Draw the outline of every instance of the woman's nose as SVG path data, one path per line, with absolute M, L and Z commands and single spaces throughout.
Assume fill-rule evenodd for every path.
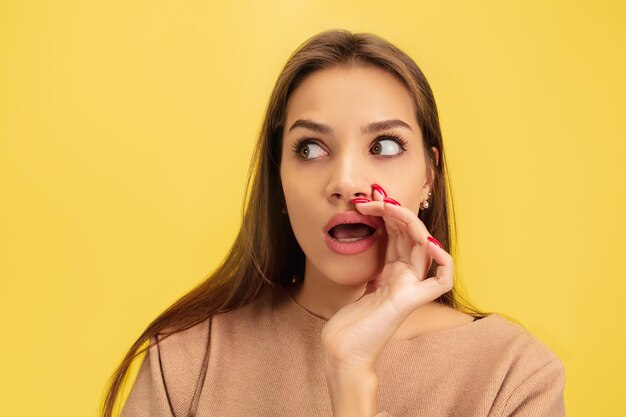
M 334 161 L 330 168 L 331 170 L 330 177 L 327 184 L 326 195 L 331 203 L 336 203 L 342 200 L 349 202 L 354 198 L 360 197 L 371 198 L 372 191 L 371 186 L 372 182 L 368 178 L 366 167 L 365 167 L 352 158 L 342 158 Z

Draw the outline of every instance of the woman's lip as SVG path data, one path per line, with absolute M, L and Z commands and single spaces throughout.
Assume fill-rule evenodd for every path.
M 371 227 L 376 230 L 377 230 L 382 226 L 380 218 L 375 218 L 371 216 L 366 216 L 356 211 L 353 210 L 349 211 L 338 213 L 332 217 L 324 227 L 324 232 L 326 233 L 332 228 L 340 224 L 355 224 L 359 223 L 364 224 Z
M 331 250 L 339 254 L 346 255 L 352 255 L 360 253 L 365 251 L 371 247 L 375 242 L 378 238 L 380 234 L 378 228 L 374 234 L 366 238 L 358 240 L 351 242 L 341 242 L 331 236 L 325 232 L 324 234 L 324 238 L 327 245 Z

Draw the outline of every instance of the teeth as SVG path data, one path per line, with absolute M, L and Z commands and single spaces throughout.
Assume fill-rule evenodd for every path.
M 338 240 L 340 242 L 344 243 L 348 242 L 352 242 L 365 239 L 366 238 L 345 238 L 343 239 L 335 239 Z

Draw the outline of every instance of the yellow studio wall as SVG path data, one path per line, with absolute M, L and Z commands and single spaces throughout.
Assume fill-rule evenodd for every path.
M 0 316 L 2 333 L 0 348 L 1 416 L 96 416 L 105 383 L 131 344 L 154 317 L 211 272 L 225 255 L 237 232 L 249 159 L 273 83 L 290 53 L 308 37 L 324 29 L 339 28 L 377 33 L 407 51 L 424 71 L 437 98 L 453 189 L 460 245 L 456 258 L 459 282 L 478 307 L 515 317 L 561 357 L 566 367 L 566 404 L 569 417 L 626 415 L 624 384 L 626 341 L 624 252 L 626 200 L 626 164 L 624 114 L 626 108 L 625 7 L 620 1 L 426 1 L 237 1 L 220 3 L 204 1 L 3 1 L 0 6 Z

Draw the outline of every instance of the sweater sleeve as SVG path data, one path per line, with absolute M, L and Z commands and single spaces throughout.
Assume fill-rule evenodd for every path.
M 120 417 L 171 417 L 172 414 L 163 381 L 158 352 L 158 345 L 154 345 L 146 353 L 139 370 L 137 377 L 121 412 Z
M 499 417 L 565 417 L 564 395 L 565 379 L 565 370 L 563 364 L 559 358 L 555 358 L 534 372 L 515 388 L 509 396 Z

